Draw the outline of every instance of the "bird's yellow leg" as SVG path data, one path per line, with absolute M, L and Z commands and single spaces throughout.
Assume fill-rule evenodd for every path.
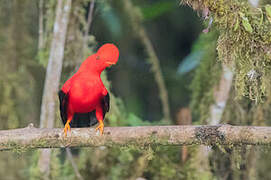
M 69 131 L 70 133 L 71 129 L 69 124 L 70 122 L 70 120 L 67 120 L 67 121 L 64 128 L 65 138 L 67 135 L 67 131 Z
M 104 124 L 102 120 L 100 120 L 99 123 L 98 127 L 95 129 L 96 131 L 99 130 L 101 135 L 103 134 Z
M 103 133 L 104 126 L 103 119 L 103 110 L 101 106 L 102 105 L 98 105 L 96 108 L 96 117 L 99 123 L 98 127 L 95 129 L 96 131 L 99 130 L 100 131 L 100 135 L 104 134 Z

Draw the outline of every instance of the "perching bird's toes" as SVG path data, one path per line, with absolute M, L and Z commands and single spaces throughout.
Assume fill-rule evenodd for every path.
M 102 135 L 103 134 L 104 124 L 101 120 L 100 123 L 96 129 L 95 128 L 96 132 L 98 129 L 100 131 L 100 135 Z
M 71 129 L 69 124 L 68 121 L 65 125 L 64 130 L 65 138 L 67 135 L 67 131 L 71 132 Z

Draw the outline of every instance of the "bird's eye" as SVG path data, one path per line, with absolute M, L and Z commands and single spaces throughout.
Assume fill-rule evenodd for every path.
M 100 56 L 96 56 L 96 60 L 100 60 Z

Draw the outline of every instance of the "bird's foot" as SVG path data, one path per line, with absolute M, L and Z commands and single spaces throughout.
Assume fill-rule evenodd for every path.
M 67 121 L 64 128 L 65 138 L 67 135 L 67 131 L 71 132 L 71 129 L 68 121 Z
M 97 131 L 98 129 L 100 131 L 100 135 L 104 134 L 103 133 L 104 125 L 103 121 L 99 121 L 99 125 L 98 126 L 95 130 Z

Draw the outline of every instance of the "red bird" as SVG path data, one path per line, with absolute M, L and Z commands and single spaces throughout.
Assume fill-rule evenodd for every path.
M 82 63 L 78 71 L 69 79 L 65 83 L 61 89 L 58 94 L 60 103 L 60 112 L 63 123 L 65 126 L 64 131 L 66 136 L 68 131 L 70 131 L 70 127 L 89 127 L 98 123 L 99 121 L 99 124 L 96 130 L 100 130 L 100 134 L 102 134 L 104 126 L 103 120 L 105 115 L 109 110 L 109 96 L 108 92 L 103 83 L 100 77 L 103 70 L 108 67 L 117 63 L 119 55 L 119 50 L 115 45 L 111 44 L 104 44 L 97 52 L 97 53 L 90 56 Z

